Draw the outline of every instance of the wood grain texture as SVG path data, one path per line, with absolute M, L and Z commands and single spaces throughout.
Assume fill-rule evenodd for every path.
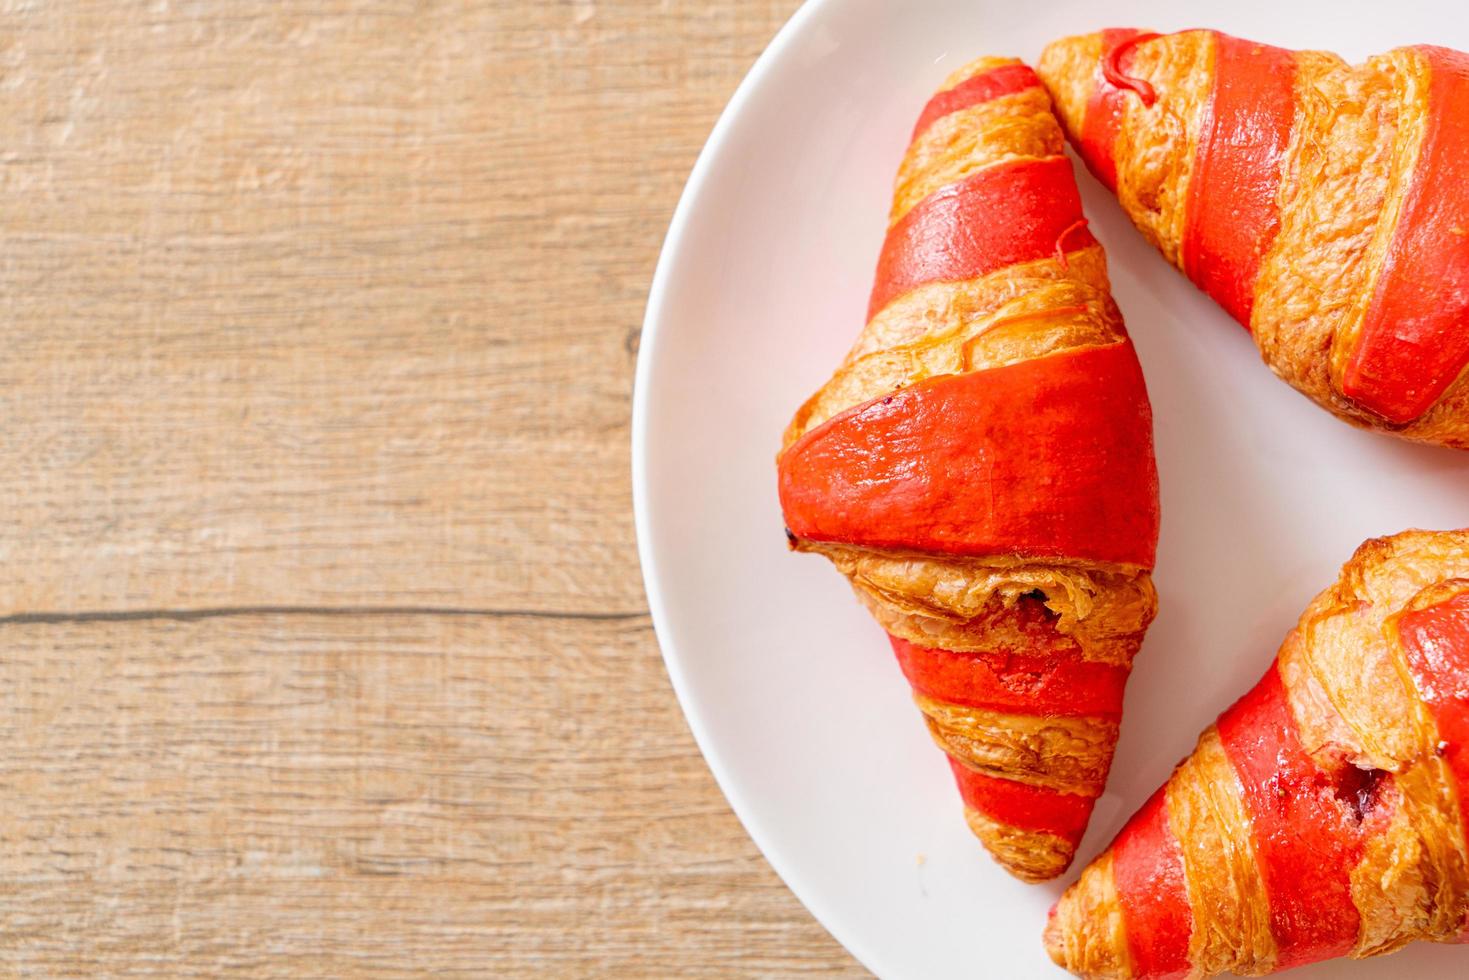
M 264 5 L 79 0 L 65 4 L 0 4 L 0 460 L 0 636 L 0 973 L 7 975 L 765 975 L 861 973 L 772 875 L 733 817 L 689 738 L 656 652 L 634 555 L 628 477 L 628 401 L 642 307 L 661 235 L 696 151 L 739 78 L 796 2 L 307 2 Z

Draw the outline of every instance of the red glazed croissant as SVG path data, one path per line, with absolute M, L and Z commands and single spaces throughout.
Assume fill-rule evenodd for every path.
M 1339 581 L 1310 604 L 1262 681 L 1204 732 L 1194 752 L 1057 903 L 1044 937 L 1052 959 L 1081 977 L 1136 980 L 1236 973 L 1253 977 L 1336 956 L 1364 957 L 1395 951 L 1411 941 L 1463 942 L 1469 905 L 1469 805 L 1469 529 L 1451 532 L 1409 532 L 1365 543 L 1343 568 Z
M 971 828 L 1001 864 L 1026 881 L 1050 878 L 1066 868 L 1108 774 L 1128 671 L 1157 604 L 1150 578 L 1159 520 L 1150 411 L 1137 359 L 1110 294 L 1102 249 L 1088 233 L 1058 124 L 1036 74 L 1015 60 L 979 59 L 954 75 L 924 109 L 901 167 L 866 327 L 834 376 L 796 413 L 779 458 L 780 497 L 791 547 L 831 558 L 887 633 L 933 737 L 950 758 Z
M 1267 363 L 1280 377 L 1344 420 L 1422 441 L 1469 449 L 1469 120 L 1469 56 L 1437 46 L 1400 47 L 1354 68 L 1330 53 L 1279 49 L 1203 29 L 1162 36 L 1126 29 L 1064 39 L 1047 47 L 1038 70 L 1055 98 L 1064 126 L 1093 172 L 1114 191 L 1131 219 L 1164 255 L 1251 331 Z

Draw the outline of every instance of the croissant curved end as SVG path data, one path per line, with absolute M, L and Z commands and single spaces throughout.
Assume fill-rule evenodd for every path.
M 1339 579 L 1309 604 L 1261 681 L 1205 730 L 1194 751 L 1057 902 L 1042 939 L 1053 961 L 1085 980 L 1153 980 L 1233 974 L 1261 976 L 1332 958 L 1382 956 L 1415 941 L 1462 943 L 1469 918 L 1469 708 L 1469 529 L 1443 532 L 1412 531 L 1364 543 L 1343 567 Z

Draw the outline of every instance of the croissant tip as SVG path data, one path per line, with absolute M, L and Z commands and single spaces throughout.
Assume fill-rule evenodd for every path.
M 1066 889 L 1049 911 L 1042 938 L 1048 956 L 1058 967 L 1087 980 L 1120 980 L 1134 976 L 1127 947 L 1126 930 L 1117 896 L 1112 867 L 1112 855 L 1109 850 L 1086 868 L 1078 880 Z
M 1074 842 L 1055 834 L 1039 831 L 1027 831 L 997 822 L 974 808 L 965 808 L 966 822 L 994 860 L 1006 871 L 1020 881 L 1035 884 L 1051 880 L 1065 872 L 1072 862 L 1076 846 Z

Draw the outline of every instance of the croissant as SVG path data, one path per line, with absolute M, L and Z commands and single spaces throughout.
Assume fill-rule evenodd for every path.
M 1395 951 L 1411 941 L 1463 942 L 1469 922 L 1469 807 L 1463 803 L 1469 787 L 1469 529 L 1450 532 L 1413 531 L 1364 543 L 1342 569 L 1339 580 L 1310 604 L 1262 680 L 1203 733 L 1196 748 L 1053 908 L 1044 939 L 1054 961 L 1084 978 L 1165 978 L 1233 973 L 1257 976 L 1336 956 L 1366 957 Z
M 1116 195 L 1133 222 L 1166 257 L 1250 331 L 1273 372 L 1349 423 L 1427 442 L 1469 449 L 1469 111 L 1469 56 L 1438 46 L 1397 48 L 1354 68 L 1330 53 L 1286 50 L 1200 29 L 1166 36 L 1116 29 L 1054 42 L 1044 51 L 1038 70 L 1056 101 L 1063 125 L 1089 167 Z
M 954 73 L 923 110 L 899 171 L 865 329 L 834 375 L 795 413 L 778 458 L 779 493 L 791 549 L 825 555 L 850 580 L 859 599 L 885 629 L 933 738 L 949 757 L 970 827 L 1000 864 L 1024 881 L 1049 879 L 1066 869 L 1108 774 L 1129 667 L 1157 606 L 1151 575 L 1159 526 L 1150 408 L 1137 358 L 1110 293 L 1103 251 L 1088 231 L 1058 122 L 1036 74 L 1014 59 L 983 58 Z

